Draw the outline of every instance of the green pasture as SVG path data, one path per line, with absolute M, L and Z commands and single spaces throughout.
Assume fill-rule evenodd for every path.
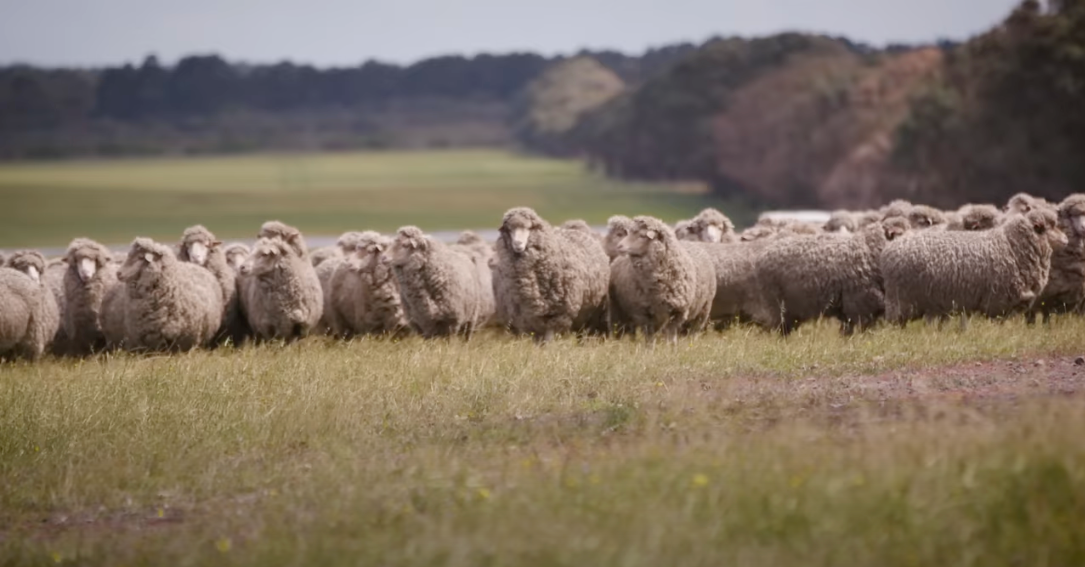
M 170 241 L 189 225 L 203 223 L 223 238 L 251 237 L 263 220 L 278 219 L 298 226 L 308 234 L 335 235 L 352 228 L 390 231 L 408 223 L 430 231 L 496 227 L 503 212 L 512 206 L 530 205 L 555 222 L 577 217 L 601 225 L 611 214 L 652 214 L 671 220 L 691 215 L 711 202 L 695 187 L 677 184 L 617 182 L 589 172 L 579 161 L 542 159 L 495 150 L 448 151 L 297 154 L 188 158 L 16 163 L 0 165 L 0 247 L 63 246 L 75 236 L 85 236 L 109 243 L 125 243 L 138 234 Z M 744 219 L 747 212 L 723 209 Z

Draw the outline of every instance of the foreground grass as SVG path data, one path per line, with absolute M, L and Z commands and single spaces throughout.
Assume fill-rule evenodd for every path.
M 203 222 L 223 238 L 250 237 L 261 222 L 275 217 L 317 234 L 336 235 L 346 230 L 367 229 L 390 231 L 405 224 L 416 224 L 428 230 L 496 227 L 503 212 L 512 206 L 529 205 L 553 219 L 582 218 L 601 225 L 612 213 L 653 214 L 670 219 L 690 216 L 708 202 L 693 189 L 676 184 L 621 183 L 588 173 L 578 161 L 525 157 L 497 150 L 468 151 L 374 152 L 92 161 L 0 165 L 0 247 L 66 245 L 73 236 L 88 236 L 109 243 L 126 243 L 136 234 L 173 240 L 184 227 Z M 744 221 L 745 210 L 727 211 Z
M 828 324 L 809 328 L 787 340 L 741 329 L 652 351 L 630 342 L 558 342 L 542 349 L 496 335 L 469 343 L 360 341 L 343 345 L 316 339 L 288 347 L 271 346 L 169 357 L 111 357 L 0 367 L 0 556 L 9 564 L 176 564 L 729 565 L 1070 565 L 1085 562 L 1085 446 L 1079 441 L 1085 418 L 1079 398 L 1036 396 L 1049 390 L 1037 376 L 1004 375 L 983 366 L 987 360 L 1022 361 L 1080 354 L 1085 321 L 1059 320 L 1049 329 L 1028 329 L 1020 322 L 975 324 L 967 333 L 884 329 L 845 341 Z M 982 390 L 1000 394 L 983 403 L 938 394 Z

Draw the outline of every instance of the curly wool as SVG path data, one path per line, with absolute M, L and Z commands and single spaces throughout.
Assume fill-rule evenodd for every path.
M 556 229 L 530 208 L 521 207 L 509 210 L 503 217 L 497 248 L 497 266 L 495 270 L 495 289 L 505 302 L 501 309 L 511 320 L 512 326 L 519 331 L 533 335 L 538 342 L 545 342 L 557 334 L 582 331 L 606 332 L 610 262 L 600 240 L 580 231 Z
M 185 351 L 210 344 L 222 325 L 223 303 L 221 284 L 210 271 L 198 265 L 179 260 L 171 247 L 141 237 L 134 239 L 126 261 L 119 272 L 120 285 L 111 293 L 110 308 L 105 325 L 111 342 L 127 350 L 161 352 Z M 123 325 L 115 319 L 118 312 L 123 314 Z
M 333 248 L 337 251 L 327 255 L 319 262 L 320 252 L 325 249 L 318 249 L 312 256 L 313 264 L 323 295 L 323 311 L 319 325 L 316 331 L 320 333 L 335 333 L 335 329 L 344 327 L 344 322 L 337 320 L 338 314 L 335 310 L 330 308 L 332 301 L 332 280 L 335 274 L 347 261 L 348 257 L 354 254 L 361 233 L 352 231 L 342 234 Z
M 211 231 L 201 225 L 196 225 L 185 230 L 178 245 L 177 259 L 202 267 L 210 272 L 219 283 L 223 300 L 222 326 L 216 334 L 214 342 L 221 343 L 228 340 L 235 345 L 241 344 L 250 334 L 247 323 L 241 314 L 236 269 L 230 263 L 222 244 Z
M 660 220 L 650 217 L 634 217 L 632 230 L 619 247 L 627 253 L 629 271 L 618 275 L 623 280 L 613 287 L 619 294 L 617 301 L 636 327 L 643 330 L 647 341 L 653 342 L 657 332 L 662 333 L 671 341 L 676 341 L 680 330 L 702 331 L 709 320 L 712 302 L 716 292 L 716 274 L 706 253 L 695 243 L 679 241 L 670 227 Z
M 60 313 L 54 296 L 43 277 L 47 265 L 44 257 L 36 251 L 18 251 L 6 260 L 7 267 L 0 268 L 0 357 L 12 356 L 34 360 L 40 358 L 53 342 L 60 327 Z
M 1085 194 L 1074 194 L 1067 197 L 1059 204 L 1057 211 L 1059 228 L 1067 237 L 1068 243 L 1064 246 L 1053 247 L 1048 281 L 1040 296 L 1027 312 L 1027 322 L 1034 322 L 1036 313 L 1042 313 L 1044 323 L 1048 323 L 1051 313 L 1081 312 L 1085 301 Z
M 305 337 L 317 327 L 323 313 L 324 302 L 322 290 L 315 270 L 307 258 L 299 255 L 297 241 L 289 243 L 279 238 L 259 238 L 249 257 L 242 266 L 239 281 L 241 307 L 255 336 L 263 340 L 281 339 L 290 341 Z
M 470 254 L 463 250 L 454 248 L 426 235 L 418 227 L 406 226 L 398 230 L 391 251 L 391 260 L 405 314 L 413 329 L 425 338 L 446 337 L 461 334 L 468 340 L 484 318 L 481 290 L 475 262 Z
M 886 318 L 891 322 L 903 325 L 908 321 L 925 317 L 945 318 L 955 313 L 982 314 L 991 317 L 1004 316 L 1028 308 L 1044 289 L 1049 275 L 1053 242 L 1065 241 L 1065 236 L 1058 230 L 1055 213 L 1045 210 L 1034 210 L 1026 215 L 1014 214 L 997 228 L 985 231 L 920 231 L 890 243 L 882 253 L 881 266 L 885 283 Z
M 108 290 L 117 283 L 116 268 L 111 252 L 104 246 L 89 239 L 77 238 L 69 245 L 65 258 L 68 267 L 63 279 L 65 300 L 63 324 L 72 355 L 84 355 L 101 350 L 106 346 L 101 324 L 102 302 Z
M 871 224 L 852 235 L 827 234 L 816 237 L 784 240 L 768 245 L 756 259 L 756 279 L 760 294 L 756 307 L 756 320 L 763 326 L 788 334 L 804 322 L 823 316 L 836 317 L 841 323 L 841 331 L 846 334 L 869 328 L 885 310 L 879 256 L 888 242 L 899 239 L 908 229 L 908 223 L 900 217 L 891 217 L 880 223 Z
M 336 336 L 347 337 L 366 334 L 382 334 L 398 335 L 408 328 L 399 293 L 398 283 L 388 260 L 388 255 L 393 239 L 369 230 L 358 234 L 354 251 L 336 271 L 331 280 L 331 305 L 325 305 L 325 311 L 333 310 L 335 314 L 331 319 L 336 326 L 332 330 Z

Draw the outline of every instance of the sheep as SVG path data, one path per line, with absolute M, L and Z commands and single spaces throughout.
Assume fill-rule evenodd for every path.
M 944 230 L 966 230 L 970 231 L 987 230 L 995 227 L 1001 222 L 1002 214 L 995 206 L 987 204 L 965 204 L 954 213 L 955 217 L 947 222 Z
M 223 301 L 222 325 L 215 339 L 214 343 L 223 343 L 227 341 L 236 346 L 241 344 L 250 334 L 247 324 L 240 310 L 237 286 L 237 273 L 230 264 L 222 244 L 211 231 L 201 225 L 196 225 L 185 230 L 177 247 L 177 258 L 184 262 L 188 262 L 206 269 L 216 278 L 220 285 Z
M 77 238 L 70 243 L 65 258 L 68 267 L 63 277 L 65 303 L 63 325 L 69 344 L 71 355 L 85 355 L 98 351 L 106 346 L 101 324 L 102 302 L 108 290 L 117 283 L 117 272 L 112 253 L 103 245 L 85 238 Z
M 925 229 L 946 224 L 946 220 L 941 211 L 932 207 L 925 205 L 916 205 L 900 200 L 896 200 L 887 206 L 883 214 L 882 220 L 886 220 L 892 218 L 905 218 L 910 224 L 912 229 Z
M 1067 197 L 1058 205 L 1057 212 L 1060 230 L 1067 236 L 1068 242 L 1065 246 L 1053 248 L 1048 281 L 1041 294 L 1026 313 L 1026 319 L 1029 324 L 1034 324 L 1037 312 L 1042 313 L 1043 323 L 1048 324 L 1051 313 L 1080 312 L 1085 298 L 1085 194 L 1074 194 Z
M 18 357 L 36 360 L 41 357 L 53 341 L 60 326 L 59 310 L 54 295 L 42 277 L 47 266 L 44 257 L 36 251 L 16 251 L 4 262 L 8 267 L 0 268 L 0 357 Z
M 836 210 L 831 214 L 829 219 L 823 227 L 824 232 L 834 233 L 838 232 L 845 233 L 855 233 L 859 228 L 859 222 L 855 214 L 846 210 Z
M 625 254 L 631 270 L 624 276 L 632 276 L 631 286 L 618 286 L 617 290 L 632 290 L 637 296 L 621 303 L 634 308 L 626 311 L 635 326 L 643 330 L 648 343 L 653 345 L 657 332 L 662 333 L 672 344 L 676 344 L 679 332 L 685 328 L 693 332 L 701 332 L 708 322 L 712 303 L 716 293 L 716 275 L 710 259 L 700 246 L 694 243 L 679 241 L 670 227 L 661 220 L 645 216 L 634 217 L 632 230 L 619 244 L 619 250 Z
M 257 234 L 257 238 L 277 238 L 281 240 L 292 248 L 297 256 L 307 261 L 311 261 L 309 252 L 304 238 L 301 232 L 296 228 L 285 224 L 279 221 L 266 221 Z
M 567 230 L 579 230 L 588 234 L 598 237 L 599 235 L 587 222 L 581 219 L 571 219 L 563 222 L 560 228 Z
M 908 221 L 899 217 L 891 217 L 883 221 L 866 226 L 859 232 L 848 235 L 826 234 L 817 237 L 781 240 L 766 247 L 756 260 L 756 280 L 760 295 L 755 307 L 756 319 L 762 326 L 788 335 L 804 322 L 822 316 L 836 317 L 841 323 L 841 332 L 846 336 L 868 328 L 885 312 L 879 265 L 879 256 L 887 243 L 899 239 L 909 228 Z
M 898 217 L 907 218 L 909 212 L 913 206 L 911 202 L 901 199 L 895 199 L 888 204 L 880 208 L 878 211 L 881 215 L 880 220 L 885 220 L 894 217 Z
M 512 319 L 512 326 L 521 332 L 531 334 L 539 344 L 545 344 L 557 334 L 584 331 L 606 332 L 610 262 L 601 242 L 579 231 L 556 229 L 530 208 L 519 207 L 508 210 L 503 217 L 497 248 L 497 267 L 495 271 L 495 289 L 501 288 L 505 304 L 501 311 Z
M 186 351 L 210 344 L 222 326 L 224 307 L 221 283 L 211 271 L 195 263 L 181 260 L 171 247 L 143 237 L 137 237 L 132 244 L 125 262 L 118 272 L 119 285 L 110 291 L 110 310 L 105 316 L 103 325 L 112 344 L 133 351 L 166 352 Z M 191 258 L 198 260 L 198 255 Z
M 716 243 L 723 242 L 736 242 L 738 238 L 731 220 L 715 208 L 706 208 L 687 222 L 681 235 L 675 230 L 676 237 L 680 240 Z
M 330 304 L 325 304 L 325 312 L 334 311 L 334 316 L 328 319 L 336 326 L 331 330 L 336 336 L 345 337 L 364 334 L 384 334 L 400 336 L 408 327 L 399 293 L 398 283 L 388 260 L 388 253 L 392 244 L 392 239 L 372 231 L 358 233 L 352 254 L 337 269 L 331 280 Z
M 454 248 L 424 234 L 417 226 L 405 226 L 398 230 L 391 249 L 391 263 L 398 285 L 403 308 L 411 327 L 424 338 L 449 337 L 460 334 L 468 341 L 482 320 L 482 294 L 474 260 L 467 252 Z
M 1020 192 L 1012 196 L 1008 201 L 1004 208 L 1004 212 L 1009 213 L 1014 213 L 1024 214 L 1029 212 L 1035 207 L 1049 204 L 1045 199 L 1034 196 L 1024 192 Z
M 343 257 L 342 249 L 337 245 L 318 248 L 311 255 L 311 262 L 314 267 L 318 267 L 326 262 L 330 260 L 341 260 Z
M 632 227 L 632 219 L 626 216 L 620 215 L 616 215 L 607 220 L 607 230 L 603 240 L 604 250 L 608 257 L 612 260 L 621 255 L 617 248 L 619 244 L 628 234 Z M 677 228 L 675 231 L 677 236 Z
M 324 301 L 322 290 L 316 273 L 307 256 L 300 255 L 298 250 L 305 251 L 304 241 L 300 236 L 292 237 L 288 236 L 288 240 L 278 237 L 261 237 L 240 269 L 239 288 L 242 310 L 255 336 L 261 340 L 283 339 L 289 342 L 305 337 L 318 326 L 323 313 Z
M 495 248 L 474 232 L 465 230 L 451 247 L 466 253 L 474 263 L 480 291 L 480 312 L 478 326 L 488 325 L 497 321 L 496 312 L 496 303 L 493 286 L 493 272 L 491 263 L 495 256 Z M 601 241 L 601 236 L 582 221 L 573 221 L 574 226 L 563 230 L 578 230 L 584 232 Z
M 337 254 L 319 254 L 323 249 L 318 250 L 313 256 L 313 264 L 323 294 L 324 310 L 318 327 L 316 331 L 320 333 L 335 333 L 335 329 L 344 327 L 343 322 L 335 320 L 338 315 L 336 311 L 327 307 L 331 304 L 332 284 L 332 279 L 340 267 L 346 263 L 348 255 L 353 255 L 360 232 L 346 232 L 339 237 L 335 246 Z M 318 256 L 325 256 L 321 261 L 317 261 Z
M 917 318 L 938 319 L 941 324 L 957 311 L 963 314 L 962 327 L 967 326 L 967 317 L 972 314 L 1000 317 L 1028 309 L 1040 295 L 1048 281 L 1053 246 L 1065 245 L 1068 238 L 1058 229 L 1055 212 L 1044 209 L 1035 209 L 1026 214 L 1013 214 L 998 227 L 985 231 L 920 231 L 890 243 L 883 252 L 880 264 L 885 284 L 886 319 L 901 326 Z
M 635 332 L 635 325 L 628 313 L 640 308 L 632 302 L 639 301 L 642 296 L 637 293 L 636 280 L 630 258 L 619 250 L 619 246 L 634 228 L 633 220 L 627 216 L 615 215 L 608 220 L 608 230 L 604 238 L 604 249 L 611 261 L 608 293 L 609 297 L 608 316 L 608 331 L 618 337 Z
M 243 243 L 231 243 L 225 247 L 223 251 L 226 257 L 228 265 L 235 271 L 235 275 L 239 270 L 241 265 L 249 255 L 251 250 L 249 246 Z

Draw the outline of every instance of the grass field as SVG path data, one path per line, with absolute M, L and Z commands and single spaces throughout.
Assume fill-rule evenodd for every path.
M 1067 566 L 1085 564 L 1085 412 L 1078 393 L 1085 384 L 1085 369 L 1072 362 L 1082 352 L 1085 320 L 1063 318 L 1047 329 L 978 321 L 964 333 L 915 325 L 842 339 L 830 324 L 808 327 L 786 340 L 742 328 L 651 350 L 631 342 L 558 342 L 542 348 L 496 335 L 469 342 L 361 341 L 346 344 L 314 339 L 290 347 L 269 346 L 167 357 L 109 357 L 0 367 L 0 560 L 6 565 L 644 565 L 975 565 Z
M 602 224 L 612 213 L 654 214 L 670 220 L 692 215 L 708 201 L 695 187 L 672 184 L 619 183 L 588 173 L 579 162 L 532 158 L 495 150 L 347 153 L 0 164 L 0 247 L 64 246 L 75 236 L 88 236 L 108 243 L 125 244 L 138 234 L 173 241 L 186 226 L 202 222 L 223 238 L 251 237 L 263 221 L 275 218 L 298 226 L 310 234 L 336 235 L 351 229 L 393 230 L 407 223 L 429 230 L 497 227 L 502 213 L 512 206 L 526 205 L 557 221 L 575 217 Z M 746 211 L 725 209 L 739 220 L 747 220 Z

